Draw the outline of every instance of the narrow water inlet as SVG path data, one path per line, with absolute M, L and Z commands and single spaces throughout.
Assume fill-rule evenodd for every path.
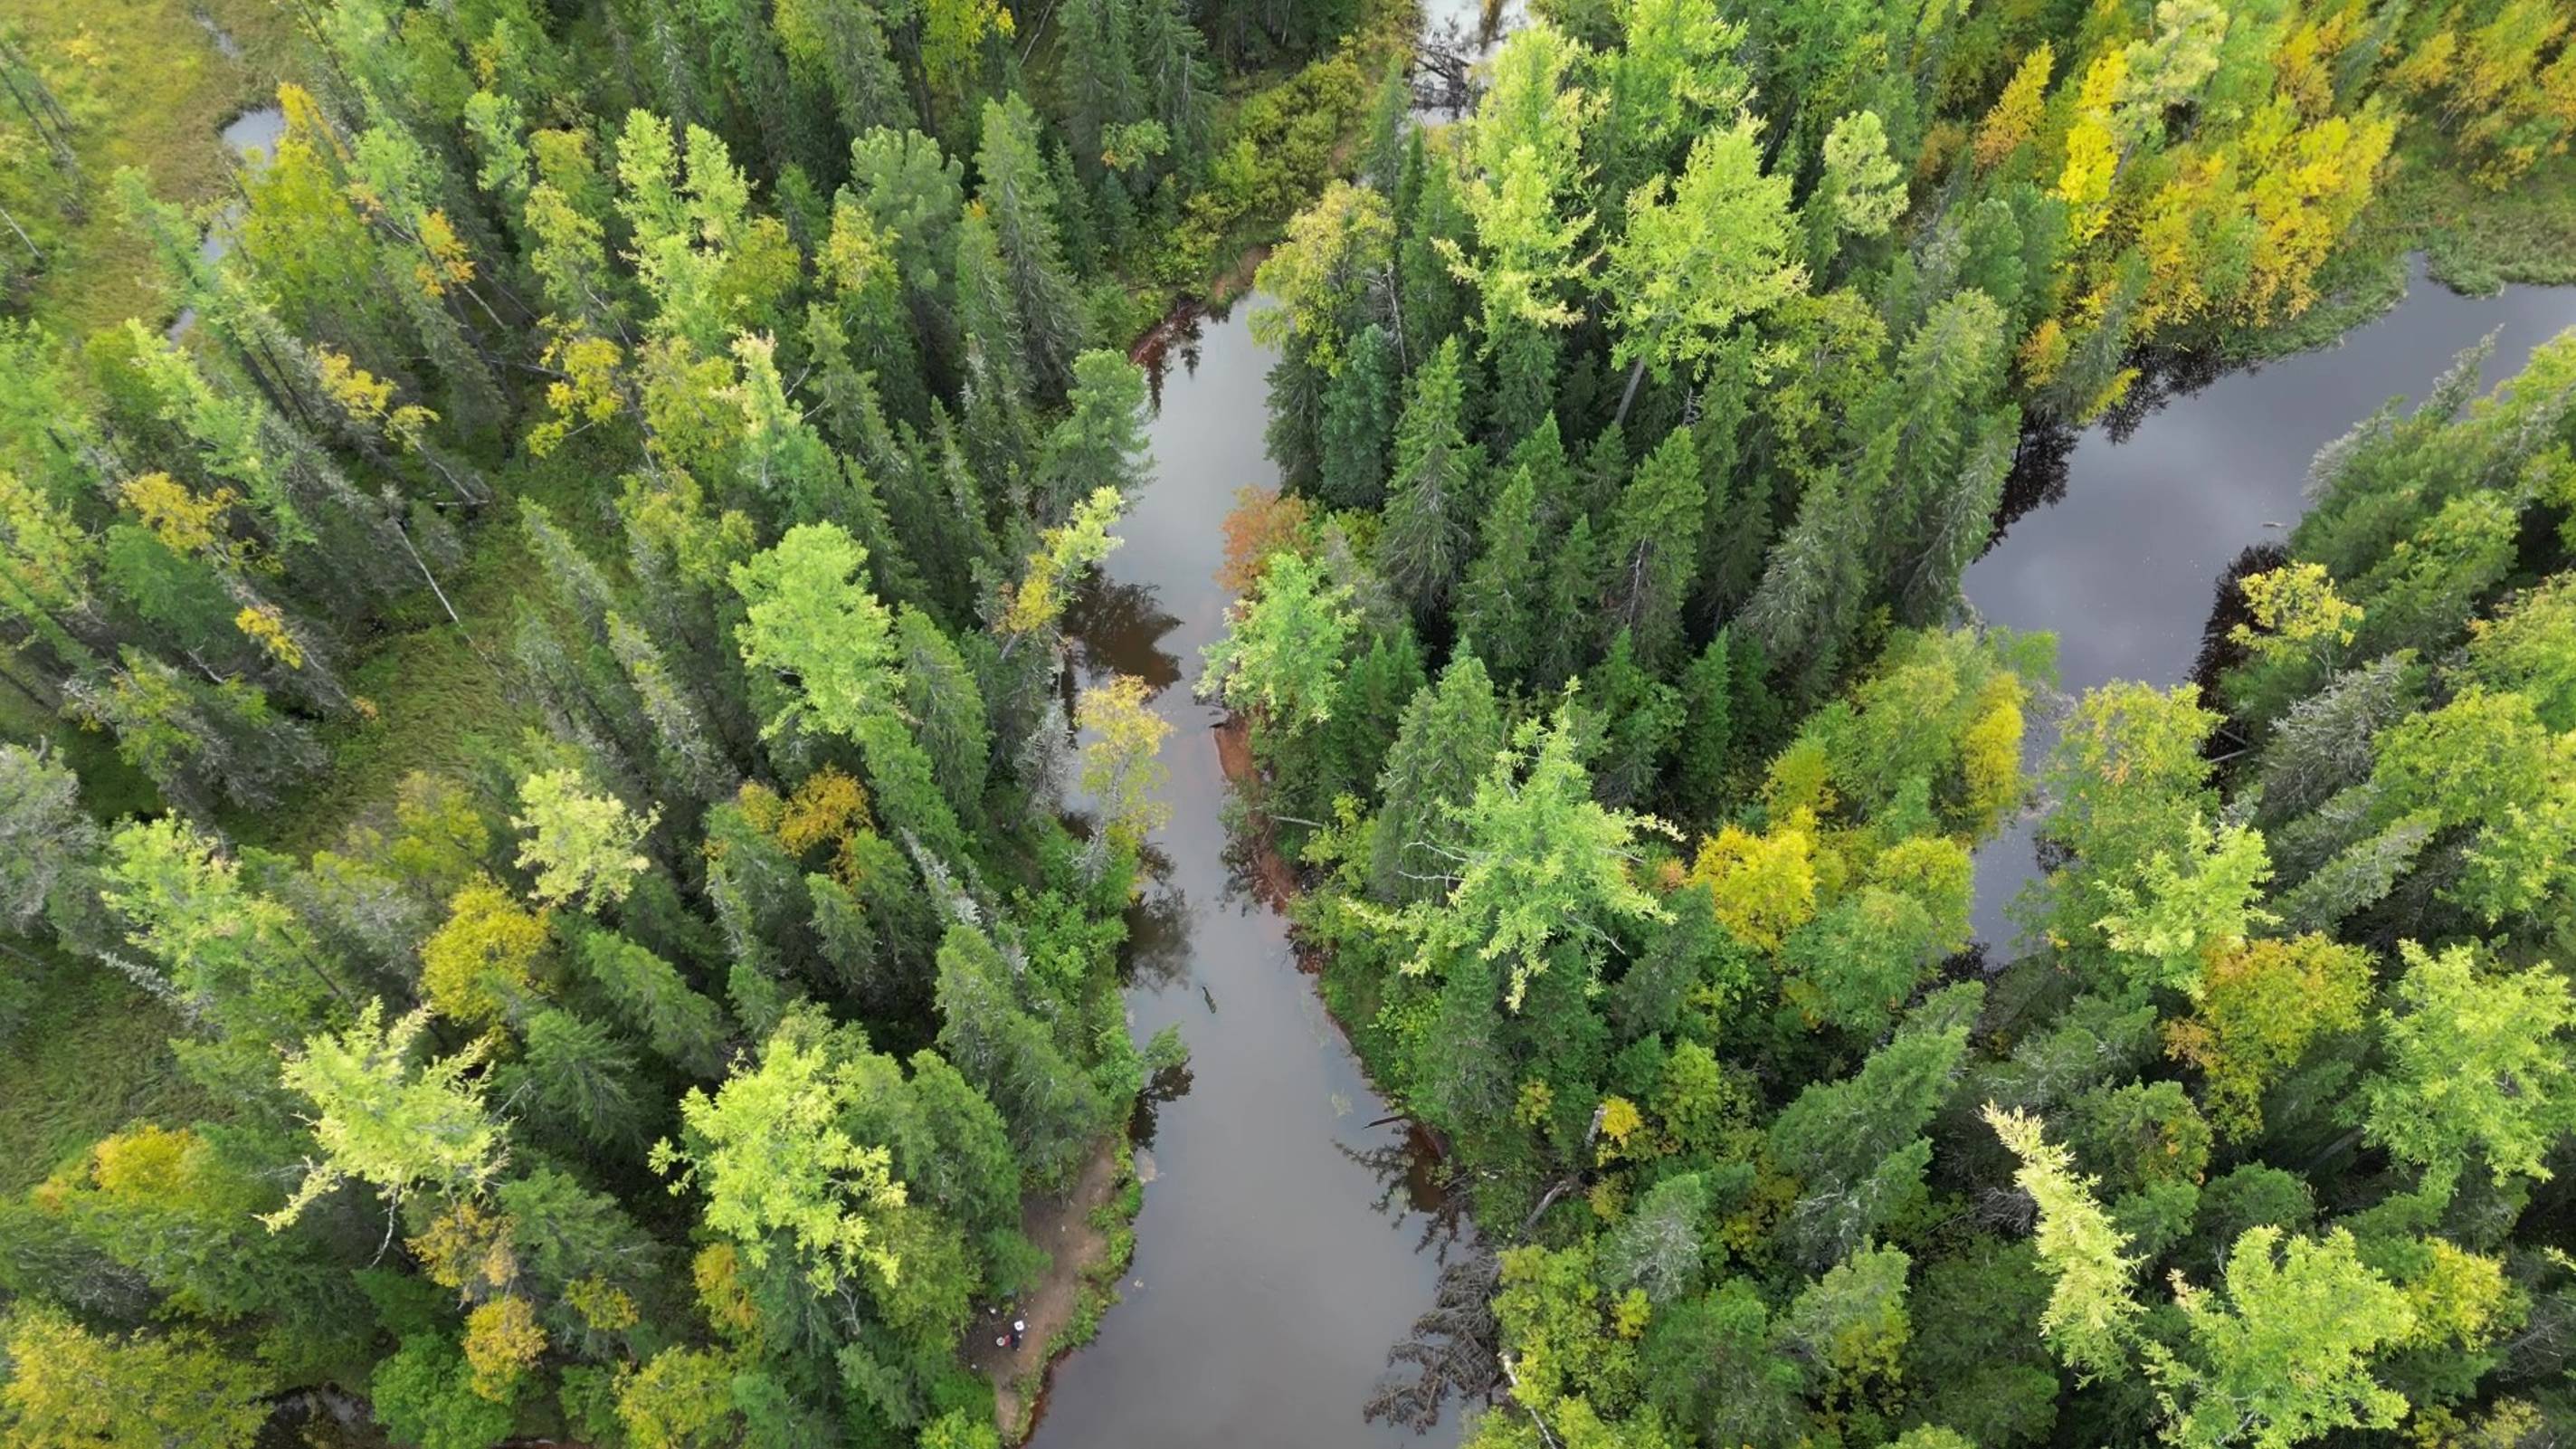
M 245 52 L 238 40 L 218 22 L 210 12 L 200 6 L 190 8 L 190 19 L 206 32 L 219 54 L 227 59 L 238 60 Z

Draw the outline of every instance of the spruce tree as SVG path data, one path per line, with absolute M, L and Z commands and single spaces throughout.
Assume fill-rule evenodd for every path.
M 1470 515 L 1474 474 L 1480 460 L 1463 427 L 1462 352 L 1451 337 L 1418 375 L 1395 436 L 1395 466 L 1378 546 L 1379 570 L 1418 616 L 1429 618 L 1444 606 L 1463 569 L 1473 524 Z
M 1618 504 L 1611 531 L 1607 602 L 1611 621 L 1634 634 L 1636 661 L 1649 672 L 1663 670 L 1682 644 L 1683 612 L 1699 566 L 1697 527 L 1703 516 L 1703 489 L 1693 432 L 1676 428 L 1635 472 Z
M 1547 573 L 1540 555 L 1542 536 L 1534 470 L 1525 463 L 1515 466 L 1483 519 L 1480 551 L 1465 580 L 1457 616 L 1461 643 L 1489 662 L 1496 676 L 1507 684 L 1521 682 L 1541 657 L 1540 634 L 1548 592 Z
M 991 227 L 1019 331 L 1020 358 L 1038 398 L 1050 402 L 1062 400 L 1073 383 L 1073 362 L 1084 341 L 1085 323 L 1066 262 L 1057 219 L 1057 199 L 1042 150 L 1037 119 L 1025 100 L 1015 93 L 1000 101 L 986 101 L 976 162 L 979 177 L 978 202 Z

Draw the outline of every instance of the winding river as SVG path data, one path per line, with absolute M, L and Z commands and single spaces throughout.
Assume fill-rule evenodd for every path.
M 1203 649 L 1223 628 L 1222 521 L 1239 486 L 1276 482 L 1262 442 L 1269 353 L 1250 338 L 1247 304 L 1188 326 L 1165 357 L 1150 436 L 1157 478 L 1119 529 L 1125 541 L 1075 615 L 1075 671 L 1086 684 L 1120 671 L 1147 679 L 1174 733 L 1165 748 L 1172 820 L 1157 836 L 1158 871 L 1138 923 L 1130 1006 L 1137 1038 L 1178 1023 L 1193 1052 L 1188 1090 L 1154 1107 L 1141 1135 L 1147 1175 L 1134 1264 L 1096 1342 L 1058 1366 L 1034 1440 L 1040 1449 L 1172 1449 L 1456 1442 L 1455 1408 L 1426 1440 L 1361 1418 L 1389 1348 L 1428 1304 L 1443 1253 L 1460 1248 L 1456 1227 L 1292 955 L 1284 925 L 1231 853 L 1215 709 L 1194 699 Z M 2057 633 L 2062 682 L 2070 693 L 2120 677 L 2175 683 L 2192 669 L 2216 578 L 2246 545 L 2285 536 L 2313 453 L 2391 395 L 2418 397 L 2457 351 L 2498 330 L 2491 379 L 2518 368 L 2533 346 L 2576 322 L 2576 289 L 2513 289 L 2490 299 L 2462 298 L 2419 279 L 2403 304 L 2329 348 L 2232 375 L 2148 414 L 2120 439 L 2094 429 L 2067 456 L 2064 493 L 2016 520 L 1965 578 L 1971 604 L 1987 623 Z M 1982 940 L 2010 944 L 2000 905 L 2033 873 L 2027 825 L 1981 851 L 1977 923 Z
M 2512 287 L 2491 298 L 2465 298 L 2425 279 L 2419 270 L 2403 302 L 2329 347 L 2230 374 L 2149 414 L 2118 438 L 2100 427 L 2081 435 L 2067 460 L 2064 495 L 2013 521 L 1998 542 L 1966 572 L 1962 584 L 1973 608 L 1986 624 L 2056 633 L 2061 687 L 2070 696 L 2120 678 L 2169 687 L 2192 673 L 2219 577 L 2248 545 L 2283 541 L 2304 509 L 2303 488 L 2314 454 L 2393 396 L 2419 400 L 2456 355 L 2493 331 L 2498 337 L 2485 373 L 2488 386 L 2518 371 L 2534 347 L 2576 323 L 2576 288 Z M 2024 819 L 1978 852 L 1974 927 L 1996 963 L 2011 957 L 2014 933 L 2003 908 L 2036 874 L 2031 833 L 2036 820 Z M 2035 766 L 2054 738 L 2047 725 L 2034 723 L 2026 752 Z

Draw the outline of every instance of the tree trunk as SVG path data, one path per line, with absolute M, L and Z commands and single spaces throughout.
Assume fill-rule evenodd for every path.
M 1632 365 L 1614 422 L 1614 426 L 1623 426 L 1641 382 L 1646 363 L 1645 357 L 1641 355 Z

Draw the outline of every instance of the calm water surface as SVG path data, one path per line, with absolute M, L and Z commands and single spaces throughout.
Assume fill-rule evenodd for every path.
M 1221 634 L 1229 593 L 1217 583 L 1223 521 L 1238 487 L 1276 482 L 1262 443 L 1269 353 L 1251 341 L 1242 307 L 1193 327 L 1167 353 L 1150 438 L 1157 478 L 1117 530 L 1125 541 L 1073 614 L 1073 672 L 1088 685 L 1117 672 L 1146 678 L 1173 733 L 1165 748 L 1172 819 L 1153 839 L 1157 870 L 1136 922 L 1130 1008 L 1136 1038 L 1177 1023 L 1193 1052 L 1187 1090 L 1154 1105 L 1139 1135 L 1147 1183 L 1132 1269 L 1095 1342 L 1057 1367 L 1033 1442 L 1041 1449 L 1196 1449 L 1200 1446 L 1450 1445 L 1459 1437 L 1454 1408 L 1428 1438 L 1364 1422 L 1361 1410 L 1393 1345 L 1428 1304 L 1443 1255 L 1464 1249 L 1418 1161 L 1293 959 L 1282 918 L 1251 890 L 1227 834 L 1214 709 L 1194 699 L 1203 647 Z M 2492 377 L 2517 368 L 2532 346 L 2576 322 L 2576 290 L 2521 289 L 2474 301 L 2419 281 L 2404 304 L 2330 349 L 2227 378 L 2150 416 L 2119 443 L 2097 429 L 2076 444 L 2063 498 L 2021 518 L 1965 578 L 1970 601 L 1989 624 L 2057 632 L 2063 683 L 2073 692 L 2121 677 L 2171 684 L 2191 669 L 2217 576 L 2246 545 L 2278 537 L 2297 518 L 2308 459 L 2389 395 L 2417 396 L 2456 351 L 2501 328 Z M 1976 927 L 1988 942 L 2009 942 L 2000 906 L 2033 874 L 2026 826 L 1981 851 Z M 1431 30 L 1474 13 L 1474 0 L 1435 0 Z
M 2519 370 L 2533 347 L 2576 323 L 2576 288 L 2510 288 L 2497 297 L 2465 299 L 2418 274 L 2404 303 L 2331 346 L 2226 377 L 2151 414 L 2120 442 L 2099 427 L 2082 435 L 2069 461 L 2065 496 L 2013 522 L 2003 539 L 1965 573 L 1968 600 L 1988 624 L 2056 632 L 2061 681 L 2070 696 L 2119 678 L 2168 686 L 2187 678 L 2195 662 L 2217 579 L 2247 545 L 2283 540 L 2304 509 L 2302 490 L 2313 455 L 2391 397 L 2420 398 L 2454 356 L 2492 331 L 2500 333 L 2485 374 L 2490 384 Z M 2028 821 L 1989 844 L 1978 856 L 1976 930 L 1998 960 L 2008 957 L 2014 932 L 2002 908 L 2036 873 Z M 2054 731 L 2035 726 L 2029 756 L 2042 759 Z
M 1087 684 L 1121 671 L 1160 687 L 1153 707 L 1175 728 L 1165 747 L 1172 821 L 1151 842 L 1162 861 L 1138 920 L 1130 1004 L 1137 1039 L 1177 1023 L 1193 1054 L 1187 1092 L 1155 1106 L 1144 1148 L 1151 1165 L 1124 1302 L 1106 1316 L 1098 1340 L 1058 1366 L 1033 1442 L 1042 1449 L 1120 1449 L 1454 1443 L 1455 1412 L 1427 1440 L 1361 1419 L 1388 1350 L 1428 1305 L 1443 1250 L 1456 1251 L 1404 1140 L 1290 952 L 1283 919 L 1251 891 L 1231 859 L 1215 730 L 1222 712 L 1193 699 L 1202 647 L 1220 636 L 1229 593 L 1218 584 L 1223 519 L 1239 486 L 1276 482 L 1262 442 L 1269 352 L 1252 342 L 1241 306 L 1174 345 L 1150 436 L 1157 477 L 1117 530 L 1124 541 L 1073 615 L 1075 671 Z

